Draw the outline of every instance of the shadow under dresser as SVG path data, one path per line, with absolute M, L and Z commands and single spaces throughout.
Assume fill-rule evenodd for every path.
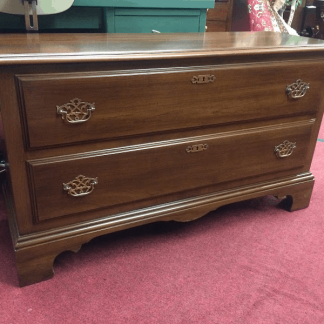
M 0 83 L 1 119 L 3 131 L 3 160 L 1 164 L 4 177 L 3 188 L 14 247 L 20 285 L 24 286 L 51 278 L 53 274 L 53 263 L 56 256 L 65 250 L 78 251 L 82 245 L 97 236 L 156 221 L 192 221 L 225 204 L 266 195 L 286 198 L 290 211 L 308 207 L 314 182 L 310 167 L 323 112 L 324 41 L 267 32 L 255 33 L 156 34 L 129 35 L 125 34 L 8 34 L 0 35 Z

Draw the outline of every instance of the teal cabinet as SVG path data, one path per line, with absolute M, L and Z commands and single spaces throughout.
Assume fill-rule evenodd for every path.
M 206 18 L 206 10 L 188 9 L 189 10 L 177 9 L 129 9 L 119 8 L 117 9 L 107 9 L 106 14 L 106 31 L 114 33 L 151 33 L 155 31 L 163 33 L 182 32 L 197 32 L 204 31 Z
M 75 0 L 72 6 L 95 7 L 104 7 L 127 8 L 180 8 L 195 9 L 199 8 L 203 9 L 212 8 L 214 7 L 214 0 Z
M 184 32 L 203 32 L 205 29 L 207 8 L 214 8 L 214 0 L 124 0 L 75 0 L 73 6 L 68 10 L 60 14 L 44 16 L 39 16 L 39 26 L 40 32 L 94 32 L 117 33 L 151 33 L 155 31 L 163 33 Z M 21 32 L 25 31 L 23 16 L 15 16 L 7 14 L 0 14 L 0 32 Z

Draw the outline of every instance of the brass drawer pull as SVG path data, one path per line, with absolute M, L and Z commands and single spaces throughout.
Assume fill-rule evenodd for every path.
M 308 89 L 310 88 L 309 83 L 305 83 L 300 79 L 294 83 L 290 85 L 289 84 L 286 88 L 287 95 L 294 99 L 296 99 L 304 97 Z
M 68 195 L 70 195 L 74 197 L 81 197 L 90 194 L 94 190 L 94 186 L 98 184 L 98 178 L 89 178 L 82 175 L 79 175 L 73 180 L 67 183 L 63 183 L 63 189 L 68 192 Z
M 211 83 L 215 81 L 216 79 L 217 78 L 213 75 L 197 75 L 199 76 L 194 76 L 191 80 L 192 83 L 195 84 L 202 84 Z
M 208 149 L 208 144 L 200 144 L 196 145 L 189 146 L 186 148 L 186 152 L 189 153 L 195 153 L 204 151 Z
M 95 103 L 90 104 L 92 103 L 85 102 L 78 98 L 73 98 L 75 99 L 70 100 L 70 102 L 65 104 L 61 106 L 57 106 L 57 113 L 58 115 L 62 115 L 62 120 L 66 120 L 69 123 L 75 124 L 78 123 L 82 123 L 87 121 L 91 118 L 91 114 L 95 109 Z
M 2 160 L 0 160 L 0 174 L 7 171 L 7 169 L 8 165 L 7 165 L 6 161 Z
M 275 150 L 274 150 L 277 156 L 278 157 L 282 158 L 290 156 L 293 152 L 293 151 L 296 147 L 296 143 L 289 142 L 288 140 L 285 140 L 283 143 L 275 147 Z

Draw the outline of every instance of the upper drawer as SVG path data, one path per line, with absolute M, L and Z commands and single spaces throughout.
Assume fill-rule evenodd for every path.
M 125 211 L 134 209 L 134 203 L 138 208 L 176 200 L 183 196 L 193 196 L 190 191 L 199 188 L 210 188 L 210 193 L 214 190 L 212 186 L 235 180 L 290 170 L 295 174 L 308 161 L 309 151 L 309 144 L 313 126 L 313 120 L 302 122 L 229 132 L 175 140 L 123 147 L 80 154 L 27 161 L 30 178 L 31 192 L 36 222 L 63 216 L 116 207 Z M 107 214 L 112 212 L 108 209 Z
M 309 113 L 318 109 L 323 90 L 321 68 L 314 69 L 312 64 L 286 65 L 270 65 L 255 65 L 214 67 L 189 69 L 184 68 L 78 73 L 35 75 L 17 75 L 22 114 L 24 120 L 26 144 L 28 148 L 38 148 L 42 147 L 144 134 L 162 132 L 243 121 Z M 291 99 L 286 92 L 287 85 L 293 84 L 298 78 L 310 84 L 310 88 L 304 97 L 297 99 Z M 205 83 L 198 83 L 205 78 L 201 76 L 206 76 Z

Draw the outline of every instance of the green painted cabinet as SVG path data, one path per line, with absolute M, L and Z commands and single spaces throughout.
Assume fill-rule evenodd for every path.
M 169 32 L 197 32 L 204 31 L 206 18 L 206 10 L 192 9 L 142 9 L 114 8 L 112 9 L 106 9 L 106 22 L 107 32 L 118 33 L 151 33 L 155 31 L 166 33 Z
M 182 32 L 203 32 L 205 29 L 207 8 L 214 8 L 214 0 L 104 0 L 75 0 L 73 6 L 68 10 L 60 14 L 44 16 L 39 16 L 39 26 L 40 32 L 96 32 L 119 33 L 146 33 L 159 32 L 163 33 Z M 0 32 L 24 32 L 24 17 L 5 14 L 0 14 Z

